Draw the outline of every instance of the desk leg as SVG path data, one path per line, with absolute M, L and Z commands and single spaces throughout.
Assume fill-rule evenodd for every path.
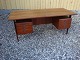
M 69 18 L 71 18 L 71 15 L 69 15 Z
M 68 34 L 68 32 L 69 28 L 67 28 L 66 34 Z M 69 15 L 69 18 L 71 18 L 71 15 Z
M 17 40 L 19 41 L 16 28 L 16 24 L 15 23 L 16 21 L 14 19 L 14 23 L 16 35 Z
M 68 27 L 66 33 L 67 35 L 68 33 Z

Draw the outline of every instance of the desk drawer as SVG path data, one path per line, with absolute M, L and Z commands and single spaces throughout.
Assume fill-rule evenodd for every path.
M 28 25 L 32 26 L 33 25 L 32 22 L 26 22 L 22 23 L 16 23 L 16 26 L 24 26 L 22 25 L 30 26 Z
M 32 24 L 33 26 L 32 22 L 24 22 L 23 24 L 30 26 L 29 25 L 31 26 Z
M 59 24 L 58 29 L 63 29 L 70 28 L 71 24 L 71 20 L 73 19 L 70 18 L 67 18 L 63 19 L 59 19 Z
M 71 20 L 73 19 L 66 17 L 67 18 L 63 17 L 57 17 L 59 18 L 54 18 L 53 23 L 54 26 L 58 29 L 65 29 L 70 28 L 71 24 Z
M 29 30 L 31 29 L 27 29 L 24 33 L 25 34 L 32 33 L 33 31 L 33 29 Z
M 23 23 L 19 22 L 21 23 L 15 23 L 16 27 L 16 30 L 17 34 L 25 34 L 30 33 L 34 30 L 33 29 L 32 25 L 33 27 L 32 22 L 21 22 Z
M 34 32 L 32 31 L 34 30 L 25 30 L 27 31 L 23 30 L 17 30 L 17 34 L 26 34 Z

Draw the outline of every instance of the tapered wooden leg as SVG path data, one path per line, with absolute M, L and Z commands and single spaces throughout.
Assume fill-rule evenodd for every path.
M 16 23 L 15 25 L 16 21 L 14 21 L 15 30 L 16 34 L 17 41 L 19 41 L 17 32 L 16 27 Z

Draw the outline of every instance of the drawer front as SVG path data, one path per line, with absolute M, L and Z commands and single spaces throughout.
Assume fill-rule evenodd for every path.
M 66 28 L 70 28 L 71 24 L 71 20 L 73 19 L 70 18 L 68 18 L 65 20 L 66 24 Z
M 33 25 L 32 22 L 24 22 L 24 24 L 29 25 Z
M 17 27 L 20 26 L 22 27 L 23 25 L 23 23 L 15 23 Z
M 26 22 L 22 23 L 16 23 L 16 26 L 21 26 L 26 25 L 30 26 L 28 25 L 32 26 L 33 25 L 32 22 Z
M 32 23 L 25 22 L 23 23 L 16 23 L 16 30 L 17 34 L 24 34 L 31 33 L 33 30 Z
M 24 32 L 22 27 L 16 27 L 16 33 L 19 34 L 23 34 Z
M 26 26 L 23 28 L 27 29 L 31 29 L 30 30 L 34 28 L 31 26 Z
M 27 29 L 24 33 L 25 34 L 32 33 L 34 31 L 32 29 L 30 30 Z
M 64 19 L 59 19 L 59 24 L 58 29 L 63 29 L 70 28 L 71 24 L 71 20 L 73 20 L 71 18 L 68 18 Z
M 23 34 L 32 33 L 33 29 L 31 28 L 27 29 L 29 28 L 21 27 L 16 27 L 16 30 L 17 34 Z

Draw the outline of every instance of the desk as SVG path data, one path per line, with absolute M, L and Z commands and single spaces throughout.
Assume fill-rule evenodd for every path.
M 31 33 L 33 30 L 32 26 L 35 25 L 40 24 L 44 24 L 53 23 L 51 24 L 55 25 L 56 28 L 61 29 L 65 29 L 66 27 L 67 31 L 68 34 L 68 28 L 69 28 L 71 24 L 71 20 L 68 18 L 71 18 L 71 15 L 74 15 L 75 13 L 71 11 L 67 10 L 63 8 L 56 8 L 52 9 L 42 9 L 28 10 L 15 10 L 11 12 L 8 19 L 11 21 L 14 21 L 15 28 L 16 32 L 16 34 L 24 34 Z M 65 28 L 61 27 L 64 26 L 62 25 L 66 23 L 67 24 Z M 65 19 L 65 15 L 67 18 L 68 19 Z M 60 27 L 58 26 L 61 25 Z M 64 19 L 64 23 L 63 21 Z

